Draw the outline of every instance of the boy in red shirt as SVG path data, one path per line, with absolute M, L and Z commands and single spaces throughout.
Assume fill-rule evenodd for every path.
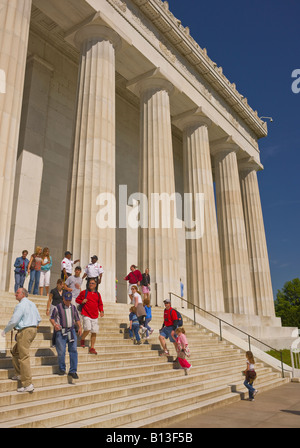
M 103 303 L 100 294 L 96 290 L 97 284 L 94 279 L 89 281 L 89 290 L 83 290 L 79 295 L 76 300 L 77 303 L 82 305 L 81 313 L 83 320 L 83 326 L 84 332 L 83 332 L 80 345 L 84 348 L 85 346 L 85 339 L 91 331 L 91 346 L 89 350 L 89 354 L 97 354 L 95 349 L 96 335 L 99 331 L 98 319 L 100 311 L 100 317 L 104 317 Z

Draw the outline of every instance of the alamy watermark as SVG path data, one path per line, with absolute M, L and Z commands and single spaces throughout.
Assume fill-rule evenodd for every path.
M 291 88 L 293 93 L 297 94 L 300 93 L 300 69 L 296 69 L 294 70 L 293 71 L 291 77 L 296 79 L 292 82 Z
M 4 70 L 0 69 L 0 95 L 1 93 L 5 94 L 6 92 L 6 75 Z
M 167 229 L 172 228 L 181 229 L 185 227 L 185 233 L 186 239 L 197 239 L 202 238 L 204 231 L 204 193 L 185 193 L 183 199 L 180 193 L 151 193 L 149 197 L 142 193 L 138 192 L 131 194 L 127 201 L 127 185 L 120 185 L 119 190 L 118 205 L 115 195 L 111 193 L 102 193 L 97 196 L 96 205 L 101 206 L 96 217 L 97 226 L 102 229 L 109 228 L 128 228 L 135 229 L 142 228 Z M 118 208 L 118 224 L 117 221 L 117 206 Z

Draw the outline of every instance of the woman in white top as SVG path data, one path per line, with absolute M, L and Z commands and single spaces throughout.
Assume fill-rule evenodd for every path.
M 147 329 L 144 327 L 144 323 L 146 315 L 146 311 L 144 307 L 141 295 L 138 291 L 137 286 L 132 284 L 131 289 L 133 297 L 133 304 L 136 308 L 136 314 L 138 318 L 141 327 L 144 333 Z
M 253 354 L 251 351 L 247 351 L 246 354 L 247 363 L 247 367 L 245 371 L 244 372 L 246 378 L 244 382 L 245 387 L 248 389 L 249 393 L 249 401 L 254 401 L 254 396 L 259 392 L 253 386 L 254 381 L 256 377 L 255 367 L 255 363 Z

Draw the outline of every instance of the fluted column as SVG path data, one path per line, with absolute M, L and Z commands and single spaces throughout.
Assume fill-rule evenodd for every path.
M 141 142 L 140 165 L 140 190 L 148 200 L 148 225 L 139 229 L 139 266 L 143 269 L 148 267 L 150 271 L 152 287 L 157 282 L 158 303 L 162 305 L 162 300 L 168 296 L 168 291 L 177 292 L 179 283 L 178 262 L 178 249 L 177 232 L 174 221 L 176 217 L 175 186 L 170 108 L 170 100 L 169 96 L 173 89 L 172 84 L 165 79 L 149 76 L 139 82 L 137 87 L 140 98 L 141 115 L 140 122 Z M 161 197 L 162 201 L 158 201 Z
M 114 301 L 116 259 L 115 230 L 115 221 L 108 216 L 107 225 L 102 221 L 98 219 L 98 214 L 104 204 L 106 195 L 111 207 L 107 213 L 113 216 L 115 212 L 115 59 L 115 48 L 120 45 L 120 38 L 113 30 L 101 25 L 89 25 L 79 30 L 76 35 L 76 41 L 81 52 L 78 89 L 77 108 L 77 117 L 75 133 L 73 171 L 71 193 L 68 241 L 68 248 L 72 250 L 74 257 L 80 259 L 83 266 L 89 263 L 92 255 L 96 254 L 105 271 L 100 289 L 103 299 L 107 301 Z
M 226 138 L 225 140 L 214 144 L 212 147 L 212 153 L 214 157 L 217 208 L 217 211 L 223 282 L 225 308 L 225 312 L 240 314 L 256 314 L 256 309 L 250 274 L 249 260 L 241 194 L 236 152 L 239 147 Z
M 0 70 L 4 73 L 6 82 L 5 87 L 0 94 L 0 258 L 1 274 L 0 289 L 4 289 L 6 284 L 8 250 L 12 208 L 12 202 L 15 176 L 17 151 L 24 83 L 31 9 L 32 0 L 0 0 Z
M 211 123 L 209 119 L 201 115 L 201 111 L 198 110 L 175 118 L 174 123 L 183 130 L 184 192 L 192 195 L 191 208 L 195 219 L 199 211 L 198 219 L 203 218 L 204 226 L 201 234 L 191 238 L 190 231 L 186 228 L 186 260 L 187 282 L 187 298 L 202 308 L 211 311 L 224 311 L 224 304 L 220 255 L 215 202 L 208 131 Z M 201 208 L 200 196 L 202 193 L 205 207 Z
M 270 271 L 267 247 L 260 196 L 257 175 L 257 171 L 263 167 L 252 159 L 248 159 L 240 162 L 239 164 L 240 178 L 245 220 L 248 248 L 250 268 L 258 315 L 265 316 L 274 316 L 275 314 L 272 285 Z

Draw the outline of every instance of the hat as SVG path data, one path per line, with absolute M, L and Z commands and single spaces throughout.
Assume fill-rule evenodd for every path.
M 70 255 L 71 255 L 73 254 L 69 251 L 66 251 L 65 254 L 65 256 Z
M 166 299 L 162 302 L 167 303 L 171 303 L 171 299 L 167 298 L 169 299 Z
M 72 293 L 67 291 L 64 291 L 63 294 L 63 299 L 68 300 L 66 301 L 71 301 L 72 299 Z
M 98 257 L 95 255 L 93 255 L 92 257 L 91 255 L 91 259 L 95 259 L 98 260 Z

